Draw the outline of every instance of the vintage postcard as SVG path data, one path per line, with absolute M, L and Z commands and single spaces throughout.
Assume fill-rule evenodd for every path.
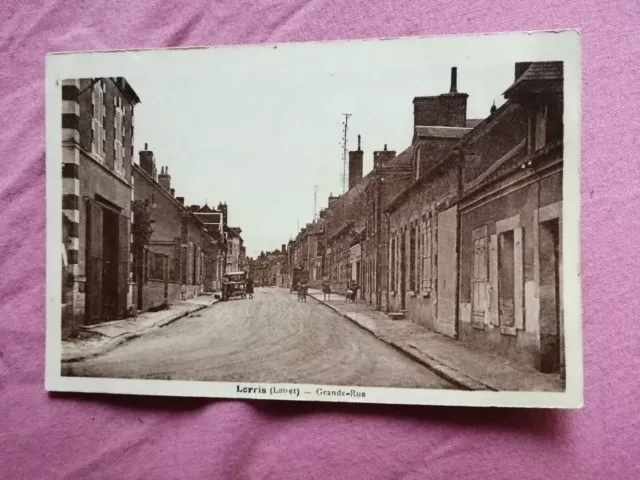
M 579 408 L 583 400 L 579 243 L 580 33 L 564 31 L 173 49 L 49 54 L 46 59 L 47 143 L 47 307 L 46 388 L 51 391 L 399 404 Z

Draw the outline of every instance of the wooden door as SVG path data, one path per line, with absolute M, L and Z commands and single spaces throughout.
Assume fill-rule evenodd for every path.
M 86 218 L 87 222 L 86 239 L 86 291 L 85 324 L 93 324 L 99 322 L 102 316 L 102 288 L 103 266 L 103 211 L 101 206 L 91 199 L 86 199 Z

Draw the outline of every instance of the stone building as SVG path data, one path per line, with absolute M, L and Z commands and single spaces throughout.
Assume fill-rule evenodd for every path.
M 562 372 L 564 368 L 562 288 L 562 181 L 563 157 L 563 62 L 516 63 L 514 83 L 503 94 L 508 101 L 470 135 L 461 151 L 464 158 L 464 193 L 460 206 L 461 223 L 460 236 L 460 338 L 473 344 L 535 367 L 544 372 Z
M 207 245 L 205 245 L 204 259 L 205 263 L 204 268 L 205 275 L 204 282 L 204 287 L 206 291 L 213 292 L 219 290 L 226 265 L 226 246 L 224 230 L 224 209 L 214 209 L 205 204 L 202 208 L 197 205 L 190 207 L 194 214 L 204 225 L 211 238 Z
M 360 236 L 365 228 L 366 192 L 367 187 L 372 180 L 373 175 L 370 173 L 359 181 L 350 184 L 351 188 L 345 193 L 339 197 L 329 196 L 329 204 L 324 219 L 325 264 L 324 273 L 330 280 L 332 290 L 337 292 L 344 293 L 349 283 L 358 278 L 358 271 L 362 272 L 362 267 L 357 265 L 357 247 L 355 251 L 351 250 L 358 245 Z
M 136 283 L 136 306 L 140 311 L 163 306 L 177 299 L 187 299 L 199 295 L 204 289 L 204 255 L 212 240 L 204 225 L 184 203 L 184 197 L 175 197 L 175 191 L 171 187 L 171 179 L 167 167 L 162 167 L 158 175 L 154 154 L 146 148 L 139 153 L 141 163 L 133 165 L 134 197 L 137 205 L 142 205 L 149 215 L 153 232 L 144 251 L 136 252 L 134 276 Z
M 365 281 L 361 292 L 362 298 L 380 310 L 386 310 L 388 303 L 386 292 L 388 280 L 388 244 L 389 240 L 388 219 L 383 210 L 399 191 L 404 190 L 411 182 L 412 146 L 396 156 L 396 151 L 388 151 L 386 144 L 383 150 L 374 152 L 372 178 L 365 191 L 366 196 L 365 228 L 363 233 L 362 250 L 362 271 L 359 276 Z
M 390 310 L 404 312 L 408 319 L 438 332 L 452 337 L 456 336 L 457 255 L 456 240 L 458 219 L 457 206 L 459 167 L 448 155 L 464 136 L 471 131 L 471 126 L 477 124 L 478 120 L 467 120 L 467 94 L 457 92 L 457 68 L 451 70 L 451 87 L 449 93 L 428 97 L 414 98 L 414 130 L 412 150 L 410 185 L 385 206 L 385 211 L 389 218 L 388 262 L 388 293 Z
M 245 253 L 244 242 L 241 235 L 242 231 L 240 227 L 226 227 L 226 272 L 235 272 L 243 270 L 245 266 Z
M 68 287 L 67 300 L 62 322 L 64 330 L 130 315 L 133 304 L 133 292 L 130 266 L 132 178 L 134 124 L 134 107 L 141 101 L 132 87 L 123 77 L 68 79 L 62 82 L 62 109 L 63 190 L 62 201 L 63 213 L 68 221 L 66 246 L 68 269 Z

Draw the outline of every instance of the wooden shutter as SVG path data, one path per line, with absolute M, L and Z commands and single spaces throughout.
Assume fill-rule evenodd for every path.
M 489 299 L 488 318 L 490 325 L 499 326 L 499 309 L 498 305 L 499 287 L 498 273 L 499 269 L 498 264 L 498 236 L 494 234 L 490 236 L 489 259 Z
M 484 325 L 485 321 L 486 303 L 486 292 L 488 272 L 487 245 L 487 230 L 486 226 L 478 229 L 473 232 L 473 261 L 472 284 L 472 323 L 477 326 Z
M 424 220 L 423 241 L 423 268 L 422 289 L 424 293 L 429 293 L 432 287 L 432 241 L 433 243 L 432 234 L 431 218 L 429 214 Z
M 523 261 L 523 227 L 516 227 L 514 230 L 514 326 L 518 329 L 524 329 L 524 309 L 523 302 L 524 298 Z
M 102 261 L 103 247 L 103 214 L 102 209 L 96 202 L 91 199 L 86 199 L 87 233 L 86 246 L 87 250 L 86 257 L 86 270 L 87 274 L 86 287 L 86 302 L 85 309 L 86 323 L 90 324 L 100 322 L 102 315 L 102 273 L 103 265 Z
M 127 317 L 127 300 L 129 288 L 130 239 L 129 226 L 130 228 L 130 218 L 123 215 L 119 215 L 118 248 L 118 283 L 117 306 L 117 316 Z
M 92 152 L 99 156 L 100 154 L 100 149 L 101 127 L 100 118 L 101 112 L 99 90 L 100 88 L 99 83 L 96 83 L 92 90 L 92 122 L 91 126 L 92 132 L 92 147 L 91 145 Z

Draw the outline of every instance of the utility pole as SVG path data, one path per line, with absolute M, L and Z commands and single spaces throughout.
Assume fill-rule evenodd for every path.
M 317 195 L 318 185 L 314 185 L 314 206 L 313 221 L 315 222 L 317 219 Z
M 343 193 L 346 193 L 347 189 L 347 142 L 348 124 L 349 118 L 353 115 L 349 113 L 344 113 L 343 116 L 344 116 L 343 129 L 343 138 L 342 142 L 343 152 L 343 173 L 342 177 L 343 189 Z

